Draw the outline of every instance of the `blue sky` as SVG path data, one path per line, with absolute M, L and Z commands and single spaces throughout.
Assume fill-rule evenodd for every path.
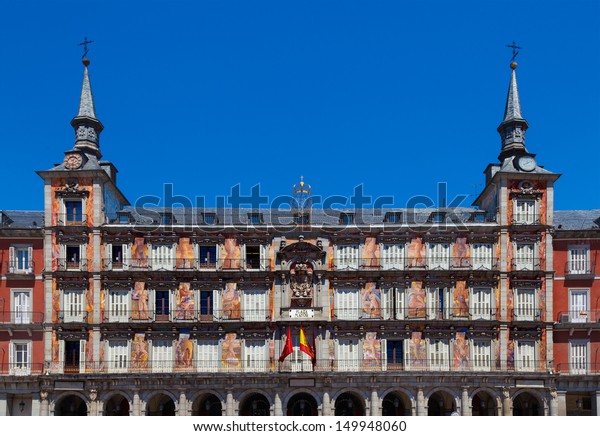
M 594 1 L 411 1 L 186 1 L 158 2 L 79 1 L 31 2 L 5 2 L 0 20 L 0 44 L 3 62 L 0 71 L 0 142 L 4 164 L 0 176 L 0 209 L 42 209 L 43 201 L 42 181 L 33 171 L 51 168 L 74 143 L 70 120 L 76 113 L 82 76 L 80 41 L 86 36 L 96 42 L 90 46 L 90 71 L 98 116 L 106 128 L 101 137 L 102 154 L 119 168 L 119 186 L 131 202 L 144 195 L 162 195 L 164 183 L 173 183 L 175 194 L 192 197 L 204 195 L 209 205 L 216 196 L 228 195 L 232 186 L 240 183 L 242 194 L 260 182 L 262 195 L 287 195 L 302 174 L 319 196 L 350 195 L 356 185 L 363 184 L 366 195 L 395 197 L 395 205 L 402 208 L 415 194 L 436 198 L 437 182 L 447 182 L 449 199 L 461 194 L 468 195 L 468 206 L 483 187 L 485 166 L 497 160 L 501 144 L 496 128 L 501 121 L 510 74 L 510 42 L 522 45 L 517 73 L 523 113 L 529 124 L 527 147 L 548 170 L 563 174 L 556 186 L 557 209 L 600 208 L 598 165 L 600 161 L 600 2 Z

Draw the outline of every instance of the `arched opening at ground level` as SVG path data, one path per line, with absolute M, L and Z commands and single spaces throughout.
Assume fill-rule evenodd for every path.
M 84 400 L 79 397 L 75 395 L 68 395 L 58 401 L 55 407 L 54 412 L 54 416 L 87 416 L 87 406 Z

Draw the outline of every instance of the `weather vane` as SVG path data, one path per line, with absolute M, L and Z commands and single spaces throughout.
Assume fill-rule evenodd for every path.
M 86 35 L 86 37 L 84 37 L 84 41 L 78 45 L 83 46 L 84 46 L 84 52 L 82 56 L 82 59 L 85 59 L 89 51 L 88 44 L 90 44 L 94 42 L 95 41 L 88 40 Z
M 513 41 L 511 45 L 508 45 L 505 47 L 512 48 L 512 55 L 511 62 L 515 62 L 514 61 L 519 52 L 518 49 L 519 51 L 522 47 L 516 45 L 515 41 Z

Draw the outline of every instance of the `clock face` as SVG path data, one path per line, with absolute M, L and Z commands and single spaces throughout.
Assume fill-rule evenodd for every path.
M 67 155 L 66 154 L 64 161 L 64 166 L 68 169 L 76 169 L 80 167 L 82 163 L 82 158 L 80 154 L 76 153 L 72 153 Z
M 524 171 L 533 171 L 536 167 L 536 163 L 535 159 L 531 156 L 521 156 L 518 160 L 518 167 Z

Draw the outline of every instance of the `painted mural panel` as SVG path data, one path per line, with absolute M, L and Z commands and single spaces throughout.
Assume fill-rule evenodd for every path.
M 176 347 L 175 369 L 178 370 L 187 369 L 191 369 L 193 364 L 193 342 L 189 338 L 189 333 L 181 333 L 178 341 Z
M 180 238 L 176 248 L 176 269 L 192 269 L 195 264 L 195 259 L 193 245 L 190 241 L 190 238 Z
M 149 311 L 148 302 L 149 298 L 148 291 L 145 286 L 145 282 L 134 282 L 134 288 L 132 292 L 132 320 L 145 320 L 149 319 Z
M 175 318 L 178 320 L 189 320 L 194 319 L 195 315 L 195 300 L 193 292 L 190 289 L 190 283 L 181 282 L 176 294 L 176 305 Z
M 469 246 L 467 243 L 467 238 L 463 237 L 458 237 L 455 242 L 453 246 L 453 250 L 452 259 L 451 265 L 456 268 L 466 267 L 470 267 L 470 253 Z
M 469 368 L 470 354 L 469 343 L 466 337 L 466 332 L 457 332 L 456 335 L 454 345 L 454 368 L 468 370 Z
M 501 292 L 500 283 L 497 283 L 497 285 L 495 289 L 495 299 L 496 317 L 499 321 L 501 318 L 501 309 L 500 305 L 501 299 Z
M 546 319 L 546 281 L 542 279 L 538 297 L 538 305 L 540 316 L 541 321 L 545 321 Z
M 362 253 L 362 261 L 361 265 L 366 268 L 378 268 L 380 264 L 380 250 L 379 245 L 376 237 L 366 237 L 365 242 Z
M 147 370 L 149 363 L 149 342 L 145 340 L 145 335 L 142 333 L 136 333 L 133 338 L 131 350 L 131 363 L 130 368 L 133 370 Z
M 90 329 L 88 332 L 88 338 L 86 343 L 85 358 L 86 358 L 85 367 L 87 371 L 94 371 L 94 332 Z
M 547 333 L 545 329 L 542 332 L 540 343 L 539 352 L 540 370 L 545 371 L 546 369 L 546 361 Z
M 458 280 L 454 288 L 453 297 L 452 312 L 454 316 L 461 317 L 465 317 L 469 315 L 469 290 L 466 281 L 462 280 Z
M 372 282 L 367 282 L 361 292 L 361 318 L 366 319 L 376 319 L 381 318 L 381 301 L 380 290 L 376 288 L 376 283 Z
M 541 238 L 539 246 L 539 252 L 540 266 L 542 270 L 546 270 L 546 233 L 544 232 L 545 233 L 541 233 Z
M 514 249 L 513 242 L 510 237 L 510 233 L 507 237 L 508 241 L 506 249 L 507 249 L 507 255 L 506 259 L 507 265 L 507 269 L 508 271 L 512 271 L 512 263 L 514 256 Z M 498 244 L 498 251 L 500 248 L 500 244 Z M 500 257 L 497 258 L 500 259 Z
M 59 268 L 60 261 L 61 255 L 61 251 L 60 246 L 57 242 L 56 235 L 54 232 L 52 235 L 52 270 L 56 272 Z
M 335 294 L 333 286 L 331 282 L 328 290 L 329 302 L 330 315 L 330 319 L 334 319 L 335 317 Z
M 104 321 L 106 319 L 105 316 L 106 296 L 106 292 L 100 292 L 100 320 Z
M 334 247 L 331 241 L 330 240 L 327 252 L 328 264 L 328 269 L 333 271 L 335 262 Z
M 276 369 L 275 356 L 275 332 L 274 332 L 272 337 L 268 341 L 269 362 L 269 367 L 272 372 Z
M 507 317 L 508 321 L 512 321 L 513 319 L 514 299 L 512 285 L 512 283 L 509 283 L 509 285 L 507 289 Z
M 93 226 L 93 204 L 94 200 L 92 195 L 93 189 L 92 179 L 88 178 L 69 179 L 67 184 L 67 178 L 58 178 L 53 180 L 52 181 L 52 225 L 57 225 L 59 220 L 60 214 L 65 211 L 61 211 L 61 195 L 57 193 L 60 191 L 73 190 L 76 192 L 82 192 L 86 191 L 90 194 L 85 197 L 86 210 L 81 212 L 87 214 L 87 225 Z M 62 220 L 66 217 L 62 217 Z
M 94 323 L 94 298 L 93 283 L 93 279 L 89 278 L 88 289 L 86 293 L 86 307 L 87 323 Z
M 408 267 L 426 267 L 426 248 L 422 238 L 418 237 L 419 238 L 413 238 L 408 246 L 407 251 Z
M 222 268 L 227 269 L 240 269 L 241 261 L 241 248 L 239 247 L 237 239 L 233 238 L 226 238 L 221 250 L 222 256 Z
M 507 351 L 507 369 L 511 370 L 514 369 L 515 365 L 514 356 L 514 342 L 513 338 L 508 340 Z M 507 337 L 509 335 L 508 331 L 507 333 Z
M 422 336 L 422 332 L 413 332 L 409 341 L 409 360 L 408 364 L 411 369 L 426 369 L 427 361 L 427 357 L 426 340 Z
M 223 319 L 227 319 L 231 320 L 236 319 L 240 319 L 241 313 L 241 307 L 240 296 L 239 292 L 237 288 L 237 283 L 230 282 L 226 284 L 225 290 L 222 294 L 222 315 Z
M 224 340 L 222 344 L 222 363 L 223 367 L 230 368 L 241 368 L 241 341 L 237 337 L 237 333 L 227 333 Z
M 60 371 L 60 362 L 61 358 L 60 353 L 60 348 L 59 341 L 57 335 L 57 333 L 54 329 L 52 332 L 52 353 L 51 370 L 56 371 Z
M 411 286 L 408 290 L 407 303 L 408 301 L 408 317 L 425 317 L 426 313 L 426 295 L 425 290 L 423 287 L 423 283 L 419 281 L 411 282 Z
M 57 286 L 56 279 L 52 279 L 52 323 L 58 323 L 60 312 L 60 291 Z
M 148 268 L 148 248 L 145 243 L 144 238 L 135 238 L 133 243 L 131 247 L 131 268 Z
M 494 342 L 495 352 L 495 361 L 496 369 L 500 369 L 501 367 L 501 355 L 500 338 L 499 338 Z
M 370 369 L 381 368 L 381 341 L 377 337 L 377 332 L 366 332 L 365 337 L 363 344 L 363 366 Z
M 328 353 L 329 369 L 333 370 L 334 369 L 335 361 L 335 346 L 334 333 L 333 328 L 329 328 L 327 343 L 328 347 Z

